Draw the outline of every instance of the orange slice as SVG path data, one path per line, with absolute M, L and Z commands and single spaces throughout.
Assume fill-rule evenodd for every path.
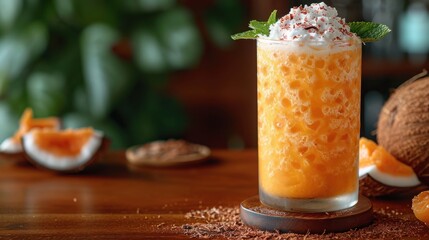
M 377 148 L 377 144 L 374 142 L 366 138 L 361 137 L 359 141 L 359 168 L 366 167 L 373 165 L 374 163 L 371 158 L 371 156 L 376 148 Z
M 399 161 L 386 150 L 382 146 L 378 146 L 374 151 L 371 157 L 371 159 L 374 163 L 378 169 L 380 171 L 389 174 L 397 176 L 409 176 L 414 175 L 414 172 L 412 168 L 403 163 Z
M 397 176 L 409 176 L 414 174 L 412 168 L 403 163 L 398 160 L 388 152 L 381 146 L 378 146 L 374 141 L 361 137 L 359 144 L 359 168 L 367 167 L 373 165 L 380 171 L 387 174 Z
M 412 209 L 417 219 L 418 219 L 423 222 L 428 226 L 429 226 L 429 191 L 424 191 L 419 194 L 413 198 L 412 203 Z
M 42 129 L 33 131 L 34 142 L 40 150 L 47 151 L 57 156 L 74 156 L 79 155 L 83 147 L 91 138 L 94 134 L 94 130 L 91 128 L 82 128 L 84 129 L 72 130 L 67 130 L 61 131 L 49 129 Z
M 420 185 L 420 182 L 417 177 L 412 168 L 401 162 L 388 152 L 382 146 L 378 146 L 375 142 L 365 138 L 361 138 L 359 144 L 359 174 L 361 178 L 367 174 L 377 181 L 385 185 L 396 187 L 408 187 Z
M 26 108 L 20 120 L 20 124 L 19 128 L 12 138 L 12 141 L 16 143 L 20 143 L 22 136 L 31 130 L 37 128 L 42 128 L 59 129 L 60 125 L 60 122 L 58 118 L 54 117 L 35 119 L 33 117 L 33 113 L 32 109 L 28 108 Z

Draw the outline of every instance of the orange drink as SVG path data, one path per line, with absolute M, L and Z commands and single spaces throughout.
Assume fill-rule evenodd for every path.
M 332 211 L 351 207 L 358 201 L 358 163 L 360 120 L 361 56 L 361 41 L 355 37 L 347 40 L 326 42 L 314 40 L 309 41 L 272 40 L 257 38 L 257 60 L 258 128 L 259 182 L 260 199 L 264 204 L 285 210 L 313 212 Z

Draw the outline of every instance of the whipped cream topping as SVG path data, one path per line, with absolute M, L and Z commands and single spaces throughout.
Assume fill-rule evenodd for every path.
M 309 40 L 318 41 L 344 41 L 356 37 L 354 33 L 351 33 L 349 28 L 344 19 L 339 17 L 336 9 L 327 5 L 323 2 L 319 3 L 314 3 L 308 6 L 308 5 L 291 8 L 290 12 L 281 18 L 275 23 L 270 26 L 270 34 L 268 38 L 272 40 L 282 40 L 305 41 Z

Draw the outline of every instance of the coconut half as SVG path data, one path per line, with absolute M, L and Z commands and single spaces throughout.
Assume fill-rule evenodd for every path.
M 14 138 L 6 138 L 0 145 L 0 151 L 6 153 L 10 153 L 10 154 L 22 152 L 22 146 L 20 142 L 17 142 L 12 139 Z
M 380 196 L 398 193 L 407 192 L 421 185 L 421 183 L 418 179 L 416 173 L 409 176 L 395 176 L 381 171 L 375 166 L 373 166 L 359 171 L 360 185 L 360 192 L 366 196 L 372 197 L 375 196 Z
M 406 192 L 416 187 L 422 185 L 412 168 L 394 158 L 394 157 L 381 146 L 378 146 L 375 142 L 361 137 L 359 147 L 359 167 L 360 189 L 361 193 L 367 196 L 379 196 L 397 193 Z
M 390 186 L 380 182 L 376 180 L 369 175 L 367 175 L 359 181 L 359 189 L 360 193 L 368 197 L 377 197 L 396 194 L 407 193 L 411 192 L 423 185 L 419 185 L 411 187 L 402 187 Z
M 9 161 L 16 161 L 23 160 L 25 159 L 21 143 L 17 143 L 10 138 L 6 138 L 0 145 L 0 158 Z
M 24 152 L 29 161 L 38 166 L 50 170 L 62 172 L 79 172 L 99 158 L 103 150 L 107 149 L 108 142 L 102 132 L 94 130 L 91 128 L 83 128 L 81 129 L 54 130 L 50 129 L 36 129 L 31 131 L 23 136 L 22 141 Z
M 37 119 L 33 118 L 33 113 L 31 109 L 27 108 L 23 113 L 20 120 L 20 124 L 19 128 L 14 135 L 4 140 L 0 145 L 0 156 L 2 159 L 13 160 L 25 160 L 21 140 L 22 136 L 33 129 L 60 129 L 60 120 L 55 117 L 41 118 Z

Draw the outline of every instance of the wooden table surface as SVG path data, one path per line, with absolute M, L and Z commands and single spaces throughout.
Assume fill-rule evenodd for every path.
M 29 165 L 12 163 L 0 160 L 0 239 L 140 239 L 144 238 L 161 239 L 184 239 L 189 238 L 176 229 L 159 231 L 158 224 L 179 226 L 190 221 L 184 217 L 185 212 L 208 207 L 222 206 L 231 207 L 238 206 L 240 202 L 249 197 L 257 194 L 257 154 L 255 150 L 234 151 L 216 150 L 209 161 L 198 165 L 169 168 L 150 168 L 132 169 L 127 167 L 124 152 L 109 153 L 104 160 L 85 172 L 77 174 L 61 175 L 37 169 Z M 409 197 L 396 200 L 372 199 L 375 210 L 382 208 L 400 212 L 406 217 L 413 219 L 420 224 L 414 217 L 410 209 L 411 201 Z M 429 233 L 422 233 L 422 239 L 429 236 Z

